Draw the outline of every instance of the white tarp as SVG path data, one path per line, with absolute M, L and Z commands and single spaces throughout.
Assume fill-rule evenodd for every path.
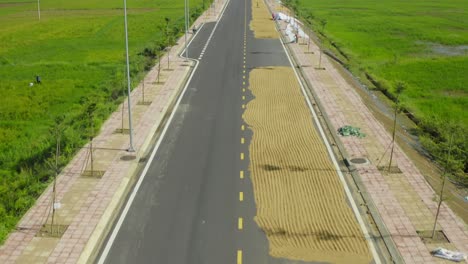
M 302 27 L 302 23 L 298 20 L 283 13 L 279 12 L 273 15 L 273 18 L 277 20 L 282 20 L 288 23 L 285 31 L 286 35 L 290 42 L 296 41 L 295 40 L 295 35 L 297 32 L 297 37 L 307 39 L 310 37 L 303 31 Z
M 462 253 L 449 250 L 440 247 L 438 248 L 437 248 L 431 252 L 434 256 L 445 259 L 457 262 L 460 262 L 465 260 L 468 258 Z

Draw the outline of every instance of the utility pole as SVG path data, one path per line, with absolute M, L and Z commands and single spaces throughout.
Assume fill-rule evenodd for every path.
M 38 19 L 40 20 L 41 19 L 40 8 L 40 0 L 38 0 L 38 4 L 37 2 L 38 6 Z
M 124 0 L 124 21 L 125 33 L 126 55 L 127 79 L 128 104 L 129 126 L 129 137 L 130 141 L 129 144 L 129 148 L 126 150 L 129 152 L 134 152 L 135 150 L 133 146 L 133 130 L 132 123 L 131 102 L 131 82 L 130 78 L 129 59 L 128 37 L 127 15 L 127 13 L 126 0 Z
M 188 17 L 187 13 L 188 7 L 188 3 L 187 5 L 188 0 L 185 0 L 184 10 L 185 12 L 185 57 L 188 58 L 187 36 L 188 34 L 188 20 L 187 22 Z

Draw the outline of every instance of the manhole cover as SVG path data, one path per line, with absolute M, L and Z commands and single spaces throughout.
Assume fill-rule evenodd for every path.
M 358 164 L 364 164 L 368 163 L 368 160 L 364 158 L 354 158 L 350 160 L 351 163 Z
M 132 155 L 125 155 L 120 158 L 120 159 L 124 161 L 128 161 L 135 160 L 136 158 L 136 156 Z

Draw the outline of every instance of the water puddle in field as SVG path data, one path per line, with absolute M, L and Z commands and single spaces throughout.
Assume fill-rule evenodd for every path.
M 444 45 L 439 43 L 422 41 L 416 41 L 416 44 L 426 46 L 427 49 L 433 54 L 444 56 L 460 56 L 467 55 L 468 53 L 468 45 L 460 45 L 456 46 Z

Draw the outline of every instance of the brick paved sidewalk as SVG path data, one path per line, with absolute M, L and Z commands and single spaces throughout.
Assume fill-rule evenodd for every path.
M 377 119 L 373 116 L 351 84 L 347 82 L 325 55 L 322 56 L 322 66 L 326 70 L 318 70 L 314 68 L 318 65 L 319 55 L 319 48 L 311 42 L 311 50 L 313 54 L 307 52 L 307 45 L 293 44 L 288 44 L 298 64 L 305 66 L 301 68 L 303 75 L 311 84 L 313 92 L 321 103 L 334 131 L 343 126 L 350 125 L 359 127 L 367 136 L 362 139 L 355 137 L 340 137 L 343 144 L 351 159 L 356 158 L 365 158 L 369 160 L 368 164 L 355 165 L 367 191 L 377 207 L 379 213 L 405 263 L 452 263 L 432 256 L 429 252 L 439 246 L 468 253 L 468 229 L 466 224 L 454 214 L 444 202 L 439 217 L 437 230 L 442 230 L 450 242 L 442 242 L 431 244 L 426 244 L 422 241 L 417 232 L 432 230 L 434 222 L 437 204 L 434 200 L 436 194 L 419 170 L 398 146 L 395 147 L 394 158 L 392 164 L 400 169 L 402 173 L 390 173 L 378 169 L 378 165 L 385 165 L 389 163 L 389 155 L 384 154 L 391 142 L 391 135 Z M 281 22 L 280 26 L 283 30 L 287 23 Z
M 132 116 L 134 127 L 134 146 L 137 152 L 131 153 L 126 151 L 129 145 L 129 134 L 116 131 L 123 128 L 124 132 L 128 129 L 128 115 L 126 100 L 120 107 L 103 125 L 99 134 L 93 141 L 94 156 L 93 170 L 101 173 L 91 176 L 88 145 L 83 147 L 57 178 L 56 201 L 61 203 L 53 222 L 67 229 L 60 233 L 55 225 L 54 234 L 41 235 L 44 223 L 50 230 L 52 199 L 52 185 L 41 195 L 34 206 L 28 211 L 0 249 L 0 263 L 88 263 L 97 253 L 97 247 L 109 229 L 113 218 L 117 215 L 119 208 L 136 177 L 136 170 L 140 160 L 150 148 L 151 139 L 165 116 L 170 114 L 170 107 L 175 101 L 194 65 L 194 61 L 187 61 L 177 55 L 184 49 L 184 37 L 181 37 L 170 53 L 161 58 L 161 69 L 159 79 L 157 65 L 150 71 L 140 85 L 131 92 Z M 219 17 L 226 0 L 216 0 L 214 5 L 195 21 L 194 26 L 199 27 L 202 23 L 215 21 Z M 170 56 L 170 65 L 167 64 L 167 56 Z M 143 84 L 145 99 L 143 103 Z

